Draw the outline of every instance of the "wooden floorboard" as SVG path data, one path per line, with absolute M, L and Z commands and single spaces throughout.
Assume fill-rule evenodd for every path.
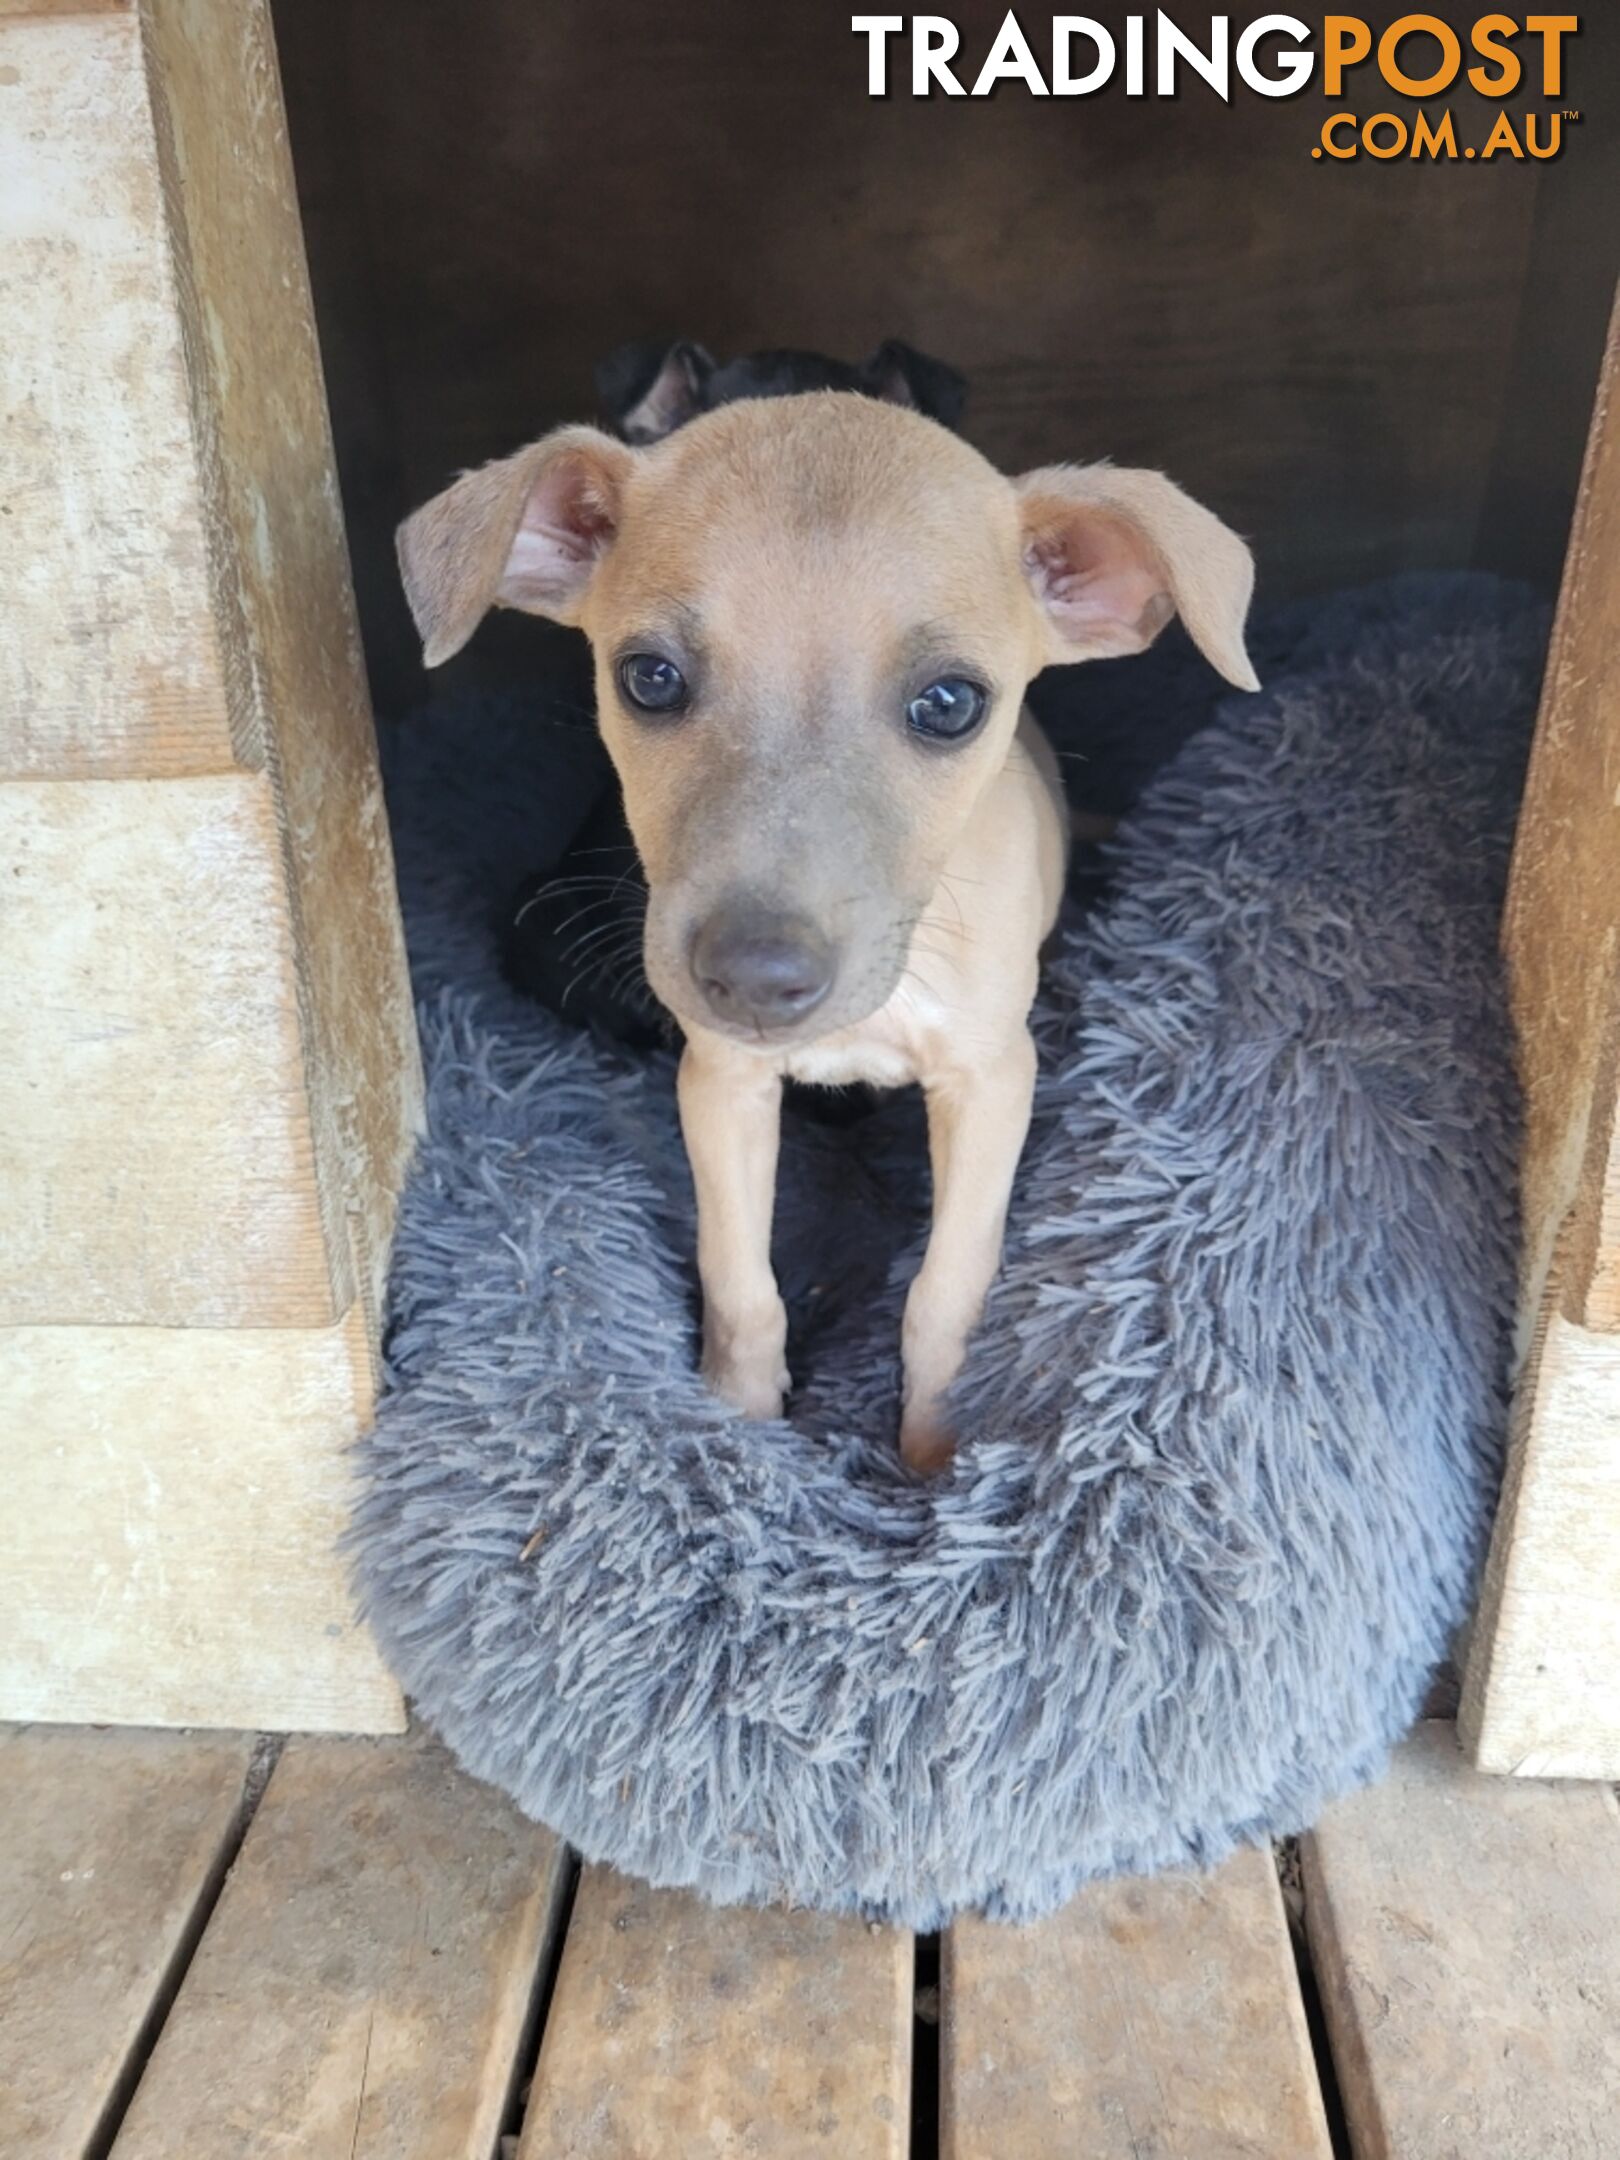
M 941 2150 L 945 2160 L 1248 2160 L 1329 2160 L 1330 2147 L 1274 1864 L 1270 1852 L 1248 1851 L 1209 1876 L 1176 1875 L 1091 1885 L 1054 1917 L 1020 1929 L 971 1918 L 953 1925 L 943 1945 Z
M 1334 1806 L 1303 1848 L 1307 1922 L 1356 2160 L 1615 2160 L 1620 2154 L 1620 1821 L 1610 1788 L 1481 1777 L 1465 1768 L 1449 1724 L 1420 1727 L 1381 1784 Z
M 460 1774 L 442 1750 L 414 1736 L 404 1741 L 292 1739 L 284 1750 L 114 2146 L 114 2160 L 487 2160 L 496 2149 L 563 1880 L 563 1856 L 550 1834 L 524 1821 L 504 1798 Z
M 555 1942 L 569 1871 L 558 1845 L 423 1739 L 289 1741 L 246 1833 L 255 1743 L 241 1736 L 0 1728 L 0 2156 L 17 2159 L 151 2160 L 513 2160 L 901 2160 L 910 2147 L 913 1942 L 905 1933 L 804 1912 L 721 1910 L 593 1868 L 583 1873 L 565 1944 Z M 1620 2160 L 1620 1811 L 1609 1787 L 1482 1778 L 1464 1768 L 1449 1725 L 1427 1725 L 1398 1753 L 1387 1781 L 1334 1807 L 1303 1847 L 1307 1921 L 1353 2160 Z M 1330 2143 L 1271 1856 L 1252 1851 L 1214 1873 L 1093 1885 L 1050 1920 L 1022 1929 L 963 1919 L 943 1944 L 940 2083 L 942 2160 L 1328 2160 Z M 555 1987 L 526 2108 L 519 2103 L 541 1981 L 556 1962 Z
M 521 2160 L 812 2160 L 900 2160 L 907 2150 L 914 1951 L 909 1934 L 809 1912 L 714 1910 L 690 1894 L 651 1890 L 605 1869 L 589 1868 L 581 1879 L 523 2130 Z
M 248 1737 L 31 1728 L 0 1730 L 0 2151 L 7 2160 L 78 2160 L 95 2145 L 133 2070 L 145 2029 L 191 1939 L 238 1829 L 254 1742 Z

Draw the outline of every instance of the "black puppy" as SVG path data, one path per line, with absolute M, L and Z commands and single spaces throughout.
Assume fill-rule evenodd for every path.
M 604 755 L 598 791 L 560 862 L 526 880 L 514 900 L 503 940 L 508 979 L 553 1012 L 615 1040 L 645 1047 L 669 1036 L 670 1023 L 640 973 L 640 934 L 647 893 L 614 777 Z M 954 429 L 966 402 L 967 383 L 956 370 L 892 338 L 859 365 L 792 350 L 762 351 L 721 365 L 701 346 L 688 340 L 623 345 L 599 365 L 595 379 L 605 418 L 628 441 L 642 445 L 659 440 L 702 413 L 738 399 L 787 396 L 818 390 L 848 390 L 912 408 Z
M 862 363 L 850 364 L 816 354 L 789 349 L 760 351 L 722 365 L 694 341 L 630 343 L 615 350 L 596 370 L 596 389 L 605 414 L 627 441 L 641 445 L 659 440 L 698 415 L 739 399 L 797 395 L 818 390 L 854 392 L 915 409 L 954 429 L 966 402 L 967 382 L 956 370 L 892 338 Z

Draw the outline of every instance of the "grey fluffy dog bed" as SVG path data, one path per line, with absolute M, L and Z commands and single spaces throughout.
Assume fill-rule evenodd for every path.
M 592 1857 L 723 1900 L 789 1900 L 931 1926 L 964 1905 L 1029 1917 L 1097 1873 L 1217 1861 L 1234 1843 L 1301 1827 L 1333 1793 L 1372 1775 L 1415 1714 L 1471 1593 L 1498 1469 L 1513 1264 L 1514 1111 L 1496 955 L 1496 919 L 1545 622 L 1518 589 L 1459 579 L 1397 582 L 1260 624 L 1263 695 L 1209 701 L 1208 679 L 1173 652 L 1090 672 L 1124 717 L 1166 699 L 1209 721 L 1147 790 L 1119 842 L 1106 904 L 1068 929 L 1038 1010 L 1043 1075 L 1001 1275 L 969 1360 L 953 1471 L 925 1485 L 899 1467 L 894 1438 L 900 1296 L 926 1227 L 927 1185 L 918 1107 L 902 1096 L 849 1132 L 789 1121 L 777 1257 L 794 1318 L 792 1423 L 748 1424 L 715 1405 L 697 1379 L 691 1205 L 666 1056 L 638 1059 L 570 1033 L 505 988 L 496 968 L 490 911 L 534 855 L 530 811 L 556 782 L 546 733 L 509 708 L 462 706 L 404 727 L 392 785 L 430 1091 L 430 1127 L 398 1229 L 385 1399 L 364 1449 L 352 1546 L 365 1608 L 415 1704 L 463 1760 Z

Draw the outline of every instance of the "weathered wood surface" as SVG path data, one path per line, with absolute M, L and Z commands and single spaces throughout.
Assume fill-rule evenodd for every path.
M 371 1414 L 371 1346 L 357 1307 L 340 1327 L 318 1331 L 31 1328 L 0 1331 L 0 1432 L 7 1436 L 0 1532 L 0 1716 L 71 1721 L 397 1732 L 404 1721 L 400 1696 L 369 1634 L 354 1617 L 338 1541 L 347 1519 L 351 1472 L 345 1451 Z
M 913 1952 L 909 1934 L 809 1912 L 714 1910 L 689 1894 L 651 1890 L 602 1868 L 589 1868 L 580 1883 L 524 2125 L 520 2160 L 801 2160 L 896 2160 L 907 2151 Z
M 542 1959 L 557 1915 L 561 1854 L 548 1833 L 522 1820 L 508 1802 L 457 1772 L 446 1753 L 428 1743 L 292 1740 L 285 1749 L 114 2146 L 118 2160 L 491 2160 L 511 2096 Z
M 69 15 L 134 12 L 138 0 L 0 0 L 0 21 L 10 18 L 42 18 Z
M 1448 1725 L 1421 1726 L 1381 1785 L 1332 1807 L 1304 1850 L 1306 1907 L 1314 1959 L 1357 2160 L 1592 2160 L 1620 2151 L 1620 1821 L 1611 1789 L 1484 1778 L 1467 1770 Z
M 6 635 L 0 642 L 0 776 L 140 777 L 217 772 L 256 759 L 245 708 L 233 706 L 214 616 L 207 523 L 138 18 L 135 9 L 81 13 L 14 3 L 0 10 L 0 401 L 0 589 L 5 593 Z
M 295 1328 L 319 1325 L 353 1301 L 356 1287 L 340 1199 L 324 1224 L 305 1074 L 295 955 L 272 792 L 262 776 L 232 775 L 135 787 L 126 783 L 41 781 L 0 785 L 0 1177 L 7 1217 L 0 1253 L 0 1325 Z
M 1513 863 L 1504 938 L 1528 1113 L 1522 1184 L 1526 1239 L 1520 1328 L 1530 1345 L 1515 1404 L 1507 1473 L 1468 1661 L 1459 1725 L 1480 1768 L 1543 1775 L 1620 1776 L 1620 304 L 1615 308 Z
M 945 1939 L 942 1997 L 942 2155 L 947 2160 L 1146 2160 L 1329 2160 L 1330 2146 L 1274 1863 L 1269 1852 L 1249 1851 L 1208 1877 L 1183 1875 L 1091 1885 L 1058 1914 L 1030 1927 L 1010 1928 L 974 1918 L 956 1922 Z
M 33 1730 L 0 1731 L 0 2148 L 9 2160 L 85 2160 L 134 2073 L 141 2041 L 218 1879 L 240 1818 L 253 1744 L 249 1738 Z
M 273 776 L 299 965 L 300 1008 L 317 1167 L 329 1220 L 342 1215 L 363 1301 L 376 1310 L 398 1195 L 419 1123 L 421 1077 L 388 828 L 348 570 L 346 542 L 267 0 L 144 0 L 148 66 L 196 407 L 199 449 L 216 560 L 219 637 L 251 703 L 251 724 Z
M 1598 393 L 1514 857 L 1503 936 L 1527 1098 L 1524 1173 L 1527 1316 L 1536 1311 L 1557 1250 L 1560 1309 L 1577 1326 L 1620 1330 L 1620 307 L 1617 303 Z
M 0 1706 L 45 1717 L 389 1727 L 400 1700 L 351 1620 L 335 1537 L 342 1517 L 344 1449 L 364 1417 L 393 1212 L 418 1123 L 421 1074 L 266 0 L 145 0 L 126 11 L 8 8 L 0 18 L 0 580 L 9 613 L 0 664 L 0 1104 L 0 1178 L 11 1226 L 0 1262 L 6 1389 L 29 1414 L 18 1433 L 22 1564 L 0 1591 Z
M 242 1095 L 272 1098 L 296 1084 L 309 1137 L 301 1202 L 319 1210 L 326 1262 L 303 1276 L 294 1309 L 247 1303 L 234 1277 L 191 1311 L 58 1308 L 8 1316 L 160 1324 L 316 1326 L 379 1294 L 397 1193 L 419 1118 L 420 1079 L 392 869 L 268 13 L 264 1 L 152 0 L 138 11 L 0 19 L 0 402 L 6 409 L 0 560 L 9 618 L 0 664 L 0 776 L 61 781 L 193 778 L 262 767 L 269 826 L 243 867 L 248 882 L 274 876 L 279 918 L 271 957 L 294 962 L 285 1032 L 268 1061 L 246 1040 L 233 1078 Z M 151 947 L 142 885 L 113 906 L 60 875 L 52 895 L 64 936 Z M 103 1043 L 83 1036 L 53 1047 L 55 1084 L 40 1115 L 67 1101 L 119 1132 L 128 1106 L 100 1089 Z M 140 1197 L 156 1237 L 178 1192 L 176 1304 L 214 1258 L 185 1246 L 191 1184 L 155 1159 Z M 156 1103 L 173 1072 L 159 1033 L 150 1048 L 146 1090 Z M 123 818 L 181 816 L 145 788 L 120 805 Z M 238 933 L 231 914 L 198 913 L 186 942 Z M 89 1234 L 80 1195 L 69 1190 L 56 1211 L 64 1227 Z M 66 1292 L 22 1255 L 37 1304 Z M 124 1188 L 142 1185 L 139 1123 Z M 208 1016 L 232 1048 L 230 1006 Z
M 1481 1770 L 1538 1777 L 1613 1778 L 1620 1774 L 1620 1334 L 1580 1328 L 1555 1309 L 1550 1311 L 1523 1379 L 1514 1421 L 1509 1467 L 1465 1677 L 1459 1724 L 1474 1760 Z

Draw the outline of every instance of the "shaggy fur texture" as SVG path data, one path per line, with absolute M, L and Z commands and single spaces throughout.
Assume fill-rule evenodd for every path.
M 1147 792 L 1120 839 L 1107 906 L 1068 930 L 1039 1012 L 1043 1078 L 1001 1275 L 969 1360 L 955 1468 L 927 1486 L 902 1471 L 894 1449 L 900 1297 L 927 1223 L 920 1112 L 902 1096 L 849 1133 L 788 1121 L 777 1254 L 793 1317 L 794 1422 L 749 1425 L 711 1401 L 697 1378 L 691 1208 L 667 1060 L 604 1050 L 519 1000 L 496 976 L 490 914 L 535 851 L 526 806 L 545 794 L 544 738 L 507 710 L 462 708 L 407 727 L 393 789 L 430 1087 L 430 1130 L 399 1226 L 385 1400 L 363 1452 L 352 1546 L 365 1608 L 416 1705 L 465 1762 L 594 1858 L 722 1900 L 784 1899 L 932 1927 L 961 1906 L 1031 1917 L 1096 1873 L 1218 1861 L 1236 1842 L 1297 1829 L 1333 1794 L 1376 1773 L 1467 1608 L 1497 1478 L 1514 1261 L 1514 1111 L 1495 942 L 1506 854 L 1546 624 L 1523 594 L 1479 579 L 1391 584 L 1261 623 L 1262 696 L 1230 696 Z M 1129 699 L 1210 697 L 1175 650 L 1130 663 Z

